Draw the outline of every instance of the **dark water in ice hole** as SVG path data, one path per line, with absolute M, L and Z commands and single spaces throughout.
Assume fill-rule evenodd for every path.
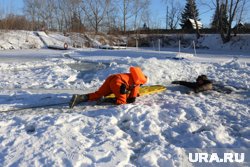
M 95 78 L 95 74 L 100 70 L 104 70 L 104 69 L 108 68 L 108 64 L 106 64 L 95 62 L 87 62 L 84 61 L 76 63 L 70 64 L 68 64 L 69 67 L 75 70 L 79 71 L 79 73 L 77 77 L 79 79 L 85 80 L 83 81 L 86 82 L 90 82 Z

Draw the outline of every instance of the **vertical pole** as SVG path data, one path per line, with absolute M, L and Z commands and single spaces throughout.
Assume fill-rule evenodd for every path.
M 138 39 L 136 37 L 136 48 L 138 51 Z
M 195 41 L 193 41 L 194 53 L 195 57 L 196 55 L 196 48 Z
M 179 56 L 180 54 L 181 48 L 180 47 L 181 43 L 179 39 Z
M 160 53 L 161 42 L 160 38 L 159 40 L 158 38 L 158 50 Z

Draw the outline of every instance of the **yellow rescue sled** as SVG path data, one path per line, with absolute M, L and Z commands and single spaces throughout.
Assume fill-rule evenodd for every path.
M 161 85 L 151 85 L 149 86 L 142 86 L 139 91 L 140 96 L 142 96 L 152 94 L 159 93 L 166 90 L 167 88 L 165 86 Z M 115 95 L 113 94 L 111 94 L 105 97 L 106 98 L 115 98 Z

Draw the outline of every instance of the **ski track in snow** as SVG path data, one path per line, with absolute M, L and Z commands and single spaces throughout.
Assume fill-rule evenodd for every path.
M 0 62 L 0 92 L 0 110 L 5 111 L 37 105 L 67 102 L 73 93 L 87 93 L 98 88 L 108 75 L 115 73 L 128 72 L 129 66 L 141 66 L 145 74 L 150 78 L 149 85 L 154 84 L 166 85 L 168 89 L 164 92 L 157 94 L 138 98 L 136 103 L 118 106 L 95 106 L 93 104 L 81 105 L 69 110 L 67 105 L 20 110 L 15 112 L 2 112 L 0 116 L 0 161 L 2 166 L 119 166 L 193 166 L 186 157 L 186 152 L 189 147 L 199 150 L 209 148 L 224 148 L 228 150 L 235 148 L 250 148 L 250 121 L 249 117 L 250 91 L 249 83 L 250 79 L 250 69 L 249 62 L 244 63 L 232 58 L 222 62 L 205 62 L 195 61 L 195 58 L 180 60 L 174 60 L 165 57 L 175 56 L 173 52 L 161 54 L 153 52 L 126 50 L 128 51 L 105 51 L 92 49 L 94 50 L 73 51 L 69 53 L 70 57 L 63 57 L 60 51 L 59 56 L 50 58 L 47 57 L 38 61 L 23 62 L 18 60 L 11 62 Z M 225 94 L 214 91 L 196 94 L 185 94 L 188 90 L 180 86 L 169 84 L 174 80 L 183 80 L 194 81 L 199 74 L 205 74 L 215 82 L 221 82 L 235 91 L 231 94 Z M 77 64 L 81 61 L 89 61 L 103 66 L 95 70 L 80 72 L 70 67 L 69 64 Z M 29 54 L 35 54 L 31 50 Z M 70 58 L 77 58 L 79 61 Z

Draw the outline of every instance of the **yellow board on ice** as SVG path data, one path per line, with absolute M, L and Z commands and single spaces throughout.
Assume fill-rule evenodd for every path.
M 148 95 L 158 93 L 166 90 L 167 88 L 165 86 L 161 85 L 152 85 L 148 86 L 142 86 L 139 91 L 140 96 Z M 105 97 L 106 98 L 115 98 L 115 95 L 113 94 L 111 94 Z

